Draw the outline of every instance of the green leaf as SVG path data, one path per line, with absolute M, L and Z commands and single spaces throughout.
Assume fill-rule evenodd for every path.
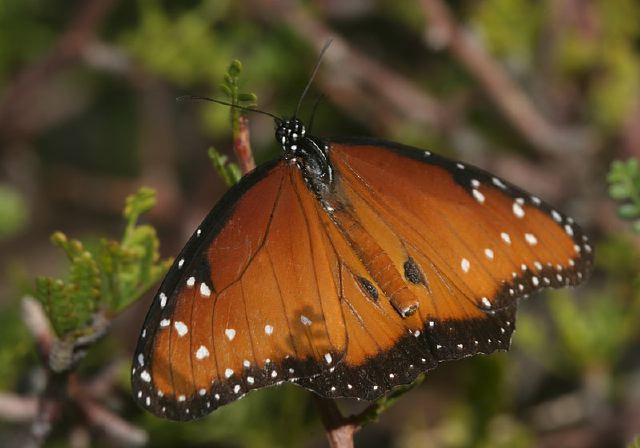
M 243 102 L 248 102 L 253 103 L 257 102 L 257 96 L 253 93 L 239 93 L 237 97 L 238 101 Z
M 228 98 L 232 99 L 233 96 L 231 88 L 229 88 L 226 84 L 222 84 L 221 83 L 220 88 L 223 92 Z
M 228 71 L 229 76 L 232 78 L 237 78 L 240 74 L 242 70 L 242 65 L 240 61 L 238 60 L 234 60 L 230 65 Z
M 241 171 L 237 165 L 233 163 L 228 163 L 228 159 L 227 156 L 220 154 L 215 148 L 211 147 L 208 151 L 208 155 L 212 163 L 214 168 L 222 178 L 227 186 L 231 186 L 238 182 L 242 175 Z
M 624 204 L 619 207 L 618 212 L 620 217 L 624 219 L 629 220 L 637 218 L 640 214 L 640 205 L 632 204 Z
M 134 225 L 140 215 L 146 212 L 154 207 L 156 203 L 155 191 L 153 189 L 146 187 L 141 187 L 135 194 L 129 195 L 126 199 L 126 203 L 123 214 L 128 223 L 129 226 Z
M 629 189 L 627 185 L 621 184 L 615 183 L 617 184 L 612 184 L 609 188 L 609 195 L 612 199 L 617 200 L 623 200 L 629 198 L 631 190 Z

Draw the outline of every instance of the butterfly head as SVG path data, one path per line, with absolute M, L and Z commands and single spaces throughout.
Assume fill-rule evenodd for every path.
M 306 131 L 304 124 L 298 119 L 294 118 L 289 120 L 284 120 L 279 122 L 276 130 L 276 139 L 286 153 L 291 153 L 295 154 L 298 147 L 298 142 L 305 137 Z

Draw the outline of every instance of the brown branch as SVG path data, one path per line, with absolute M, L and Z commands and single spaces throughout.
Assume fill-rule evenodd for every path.
M 538 111 L 531 101 L 498 63 L 475 40 L 471 34 L 458 25 L 449 8 L 442 0 L 420 0 L 428 20 L 427 39 L 434 48 L 449 48 L 454 56 L 460 61 L 485 89 L 487 94 L 495 103 L 503 114 L 528 142 L 542 152 L 555 155 L 568 151 L 582 151 L 593 148 L 595 144 L 594 136 L 585 130 L 572 130 L 559 128 L 553 124 Z
M 81 7 L 69 24 L 65 32 L 45 57 L 34 64 L 24 69 L 17 77 L 11 86 L 6 90 L 4 95 L 0 100 L 0 127 L 4 130 L 10 129 L 17 121 L 26 106 L 30 105 L 40 86 L 48 81 L 52 75 L 80 54 L 85 45 L 90 43 L 97 29 L 115 4 L 116 0 L 91 0 L 84 2 L 80 2 Z
M 0 420 L 7 422 L 16 422 L 20 423 L 33 421 L 33 420 L 37 414 L 38 404 L 36 397 L 26 397 L 4 392 L 0 392 Z
M 354 434 L 361 428 L 353 417 L 344 417 L 338 408 L 335 400 L 324 398 L 316 394 L 312 394 L 325 429 L 331 448 L 351 448 L 354 446 L 353 441 Z
M 339 35 L 311 15 L 300 3 L 289 0 L 252 0 L 253 10 L 259 18 L 283 21 L 293 29 L 298 35 L 319 52 L 327 40 L 332 39 L 331 49 L 324 56 L 322 69 L 317 78 L 322 89 L 333 102 L 367 126 L 385 130 L 394 129 L 397 124 L 408 119 L 414 123 L 433 129 L 437 132 L 447 132 L 455 122 L 455 110 L 448 104 L 426 93 L 423 88 L 408 80 L 403 76 L 354 48 Z
M 245 174 L 255 169 L 255 164 L 250 143 L 250 138 L 248 120 L 244 115 L 238 115 L 237 130 L 234 125 L 233 147 L 239 162 L 242 173 Z
M 104 407 L 90 400 L 85 400 L 79 399 L 78 402 L 92 426 L 101 430 L 111 439 L 119 445 L 132 446 L 144 446 L 148 441 L 148 434 L 143 430 L 130 424 Z

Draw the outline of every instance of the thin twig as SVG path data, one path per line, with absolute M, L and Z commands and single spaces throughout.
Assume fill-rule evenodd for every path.
M 353 448 L 353 439 L 355 432 L 360 428 L 353 418 L 344 417 L 338 408 L 335 400 L 324 398 L 313 393 L 313 397 L 320 415 L 331 448 Z
M 148 440 L 148 434 L 143 430 L 130 424 L 118 416 L 101 405 L 90 400 L 85 400 L 79 399 L 78 402 L 92 426 L 101 430 L 120 446 L 142 446 L 146 444 Z
M 441 0 L 421 0 L 422 5 L 428 19 L 427 40 L 434 48 L 449 48 L 454 55 L 480 83 L 504 115 L 519 132 L 535 147 L 542 152 L 555 155 L 568 151 L 582 151 L 586 148 L 591 149 L 594 145 L 594 136 L 584 130 L 570 130 L 557 127 L 539 112 L 528 97 L 501 66 L 495 61 L 473 37 L 457 23 L 448 6 Z
M 250 143 L 250 138 L 248 120 L 245 116 L 239 114 L 238 119 L 237 126 L 234 126 L 233 141 L 233 147 L 240 165 L 240 168 L 243 174 L 245 174 L 255 169 L 255 164 Z
M 45 57 L 34 64 L 26 68 L 19 74 L 0 100 L 0 122 L 2 130 L 8 130 L 16 123 L 25 106 L 30 104 L 39 87 L 50 79 L 52 75 L 80 54 L 85 45 L 90 43 L 97 29 L 115 4 L 116 0 L 92 0 L 78 3 L 81 7 L 69 24 L 65 32 Z
M 20 423 L 33 421 L 37 413 L 38 403 L 36 397 L 25 397 L 14 394 L 4 392 L 0 392 L 0 421 L 9 422 L 16 422 Z

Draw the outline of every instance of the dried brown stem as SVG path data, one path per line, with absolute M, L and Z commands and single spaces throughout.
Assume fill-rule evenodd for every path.
M 10 393 L 0 392 L 0 420 L 7 422 L 16 422 L 20 423 L 33 421 L 37 413 L 38 403 L 36 397 L 24 397 Z
M 81 408 L 84 412 L 90 424 L 94 427 L 102 431 L 109 436 L 109 438 L 121 446 L 142 446 L 146 444 L 148 440 L 148 436 L 145 431 L 130 424 L 101 405 L 90 400 L 78 400 Z
M 80 54 L 85 45 L 90 43 L 97 29 L 115 4 L 116 0 L 90 0 L 79 3 L 80 9 L 70 23 L 65 32 L 46 56 L 34 64 L 24 69 L 17 77 L 12 85 L 6 90 L 4 95 L 0 100 L 0 121 L 2 130 L 11 129 L 16 122 L 26 106 L 30 104 L 39 87 L 49 79 L 57 71 Z
M 245 174 L 255 169 L 255 164 L 250 143 L 250 138 L 248 120 L 245 116 L 239 114 L 237 126 L 237 130 L 234 130 L 233 141 L 234 139 L 233 145 L 242 173 Z
M 327 399 L 313 394 L 314 399 L 326 432 L 329 443 L 332 448 L 351 448 L 354 446 L 353 441 L 354 434 L 360 428 L 355 419 L 351 417 L 344 417 L 338 408 L 335 400 Z
M 457 59 L 477 80 L 484 88 L 487 94 L 495 103 L 503 114 L 528 142 L 542 152 L 552 155 L 557 155 L 567 151 L 582 151 L 593 146 L 594 138 L 585 131 L 563 129 L 554 125 L 538 111 L 530 99 L 511 78 L 501 65 L 496 62 L 472 36 L 457 23 L 448 6 L 441 0 L 420 0 L 428 19 L 427 40 L 436 48 L 448 48 Z

